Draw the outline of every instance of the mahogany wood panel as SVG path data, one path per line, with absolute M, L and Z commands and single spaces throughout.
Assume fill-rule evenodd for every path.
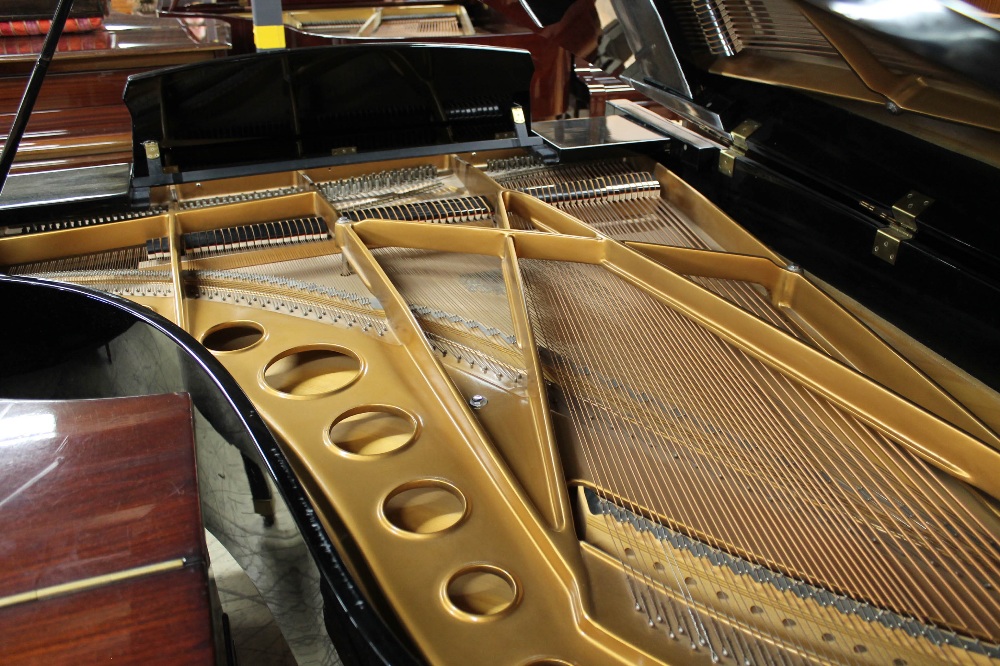
M 111 163 L 131 162 L 132 158 L 131 120 L 125 107 L 120 104 L 114 106 L 87 107 L 80 109 L 51 109 L 33 113 L 20 143 L 14 167 L 15 171 L 34 171 Z M 0 114 L 0 147 L 5 143 L 15 114 Z
M 24 142 L 34 135 L 39 139 L 46 138 L 73 138 L 98 134 L 117 134 L 130 128 L 131 120 L 126 107 L 120 103 L 112 105 L 97 106 L 75 109 L 52 109 L 33 112 L 27 126 Z M 0 113 L 0 141 L 6 139 L 14 118 L 14 113 Z
M 0 401 L 0 535 L 0 597 L 179 558 L 205 562 L 206 556 L 198 495 L 189 397 L 175 394 L 121 399 L 74 401 Z
M 25 171 L 92 165 L 114 161 L 131 161 L 131 121 L 122 100 L 126 80 L 130 75 L 158 68 L 191 63 L 225 55 L 229 47 L 228 28 L 220 21 L 199 21 L 189 24 L 182 20 L 112 14 L 104 29 L 79 35 L 64 35 L 34 107 L 33 117 L 28 126 L 16 170 Z M 44 40 L 39 36 L 0 39 L 0 131 L 5 137 L 24 92 L 28 76 Z M 62 117 L 49 116 L 42 127 L 36 119 L 40 112 L 63 111 Z
M 0 609 L 0 662 L 7 665 L 34 664 L 49 666 L 64 664 L 79 666 L 90 664 L 215 664 L 215 645 L 204 563 L 178 570 L 64 596 Z
M 121 99 L 126 78 L 136 70 L 72 74 L 51 74 L 46 78 L 18 150 L 13 172 L 35 171 L 131 161 L 131 118 Z M 25 80 L 19 77 L 0 78 L 0 147 L 5 143 L 24 89 Z
M 50 74 L 45 79 L 34 107 L 35 111 L 51 109 L 71 109 L 94 106 L 123 105 L 122 98 L 127 77 L 142 70 L 131 69 L 106 72 L 91 72 L 72 74 Z M 19 77 L 0 77 L 0 112 L 7 113 L 15 112 L 25 89 L 26 79 Z
M 11 169 L 11 173 L 31 173 L 80 167 L 127 163 L 131 162 L 133 157 L 131 150 L 99 154 L 93 154 L 74 156 L 55 156 L 44 159 L 34 159 L 30 157 L 22 161 L 20 157 L 15 161 Z M 39 154 L 34 157 L 41 157 Z

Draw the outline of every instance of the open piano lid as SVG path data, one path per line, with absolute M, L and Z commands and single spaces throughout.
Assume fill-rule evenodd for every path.
M 995 64 L 1000 50 L 1000 21 L 983 0 L 968 3 L 950 0 L 901 3 L 888 0 L 711 0 L 614 0 L 596 5 L 589 0 L 519 0 L 536 19 L 536 28 L 579 47 L 574 51 L 660 105 L 657 129 L 676 136 L 666 164 L 780 255 L 859 302 L 995 388 L 1000 387 L 1000 371 L 996 343 L 1000 328 L 1000 236 L 993 193 L 1000 184 L 1000 85 Z M 915 200 L 932 204 L 921 210 L 905 210 Z M 499 9 L 518 0 L 488 0 Z M 688 141 L 692 129 L 706 142 Z
M 379 44 L 286 50 L 219 60 L 194 66 L 183 66 L 130 77 L 124 98 L 133 118 L 134 188 L 372 160 L 388 154 L 398 157 L 530 146 L 541 142 L 529 136 L 530 102 L 529 86 L 533 71 L 531 55 L 524 51 L 477 47 Z

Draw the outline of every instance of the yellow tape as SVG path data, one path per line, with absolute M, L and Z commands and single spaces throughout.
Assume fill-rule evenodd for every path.
M 254 25 L 253 29 L 255 46 L 259 49 L 275 49 L 286 48 L 284 25 Z

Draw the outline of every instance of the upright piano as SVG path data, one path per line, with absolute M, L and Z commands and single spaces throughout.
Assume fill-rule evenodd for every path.
M 130 117 L 120 98 L 127 76 L 152 69 L 202 61 L 228 54 L 231 45 L 229 25 L 217 19 L 159 18 L 116 14 L 106 18 L 94 30 L 62 35 L 21 146 L 13 171 L 28 172 L 117 163 L 128 160 L 131 149 Z M 41 51 L 44 35 L 25 35 L 0 37 L 0 141 L 5 142 L 34 62 Z
M 21 180 L 0 201 L 8 228 L 0 243 L 0 286 L 9 305 L 0 395 L 144 391 L 146 385 L 189 385 L 203 430 L 224 443 L 199 466 L 232 449 L 271 480 L 243 483 L 243 498 L 283 505 L 316 567 L 329 635 L 345 663 L 371 664 L 991 664 L 1000 662 L 1000 408 L 997 353 L 998 257 L 988 195 L 998 178 L 992 120 L 975 114 L 996 97 L 989 72 L 928 44 L 961 28 L 978 55 L 996 48 L 996 21 L 957 3 L 939 4 L 910 42 L 892 37 L 896 24 L 869 25 L 877 3 L 695 3 L 615 3 L 618 23 L 601 32 L 638 52 L 636 59 L 591 53 L 651 101 L 610 102 L 614 115 L 532 123 L 532 58 L 526 52 L 447 45 L 366 44 L 260 53 L 131 77 L 124 95 L 133 121 L 133 160 L 128 184 L 74 205 Z M 817 71 L 855 72 L 821 41 L 838 31 L 907 52 L 886 68 L 919 89 L 887 89 L 895 106 L 826 88 Z M 118 370 L 96 352 L 153 329 L 160 343 L 133 343 L 118 362 L 158 370 Z M 530 3 L 541 30 L 573 17 L 571 3 Z

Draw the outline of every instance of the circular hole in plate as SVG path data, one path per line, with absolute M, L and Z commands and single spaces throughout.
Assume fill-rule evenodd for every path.
M 386 454 L 404 447 L 416 439 L 419 427 L 417 419 L 401 409 L 385 405 L 375 405 L 355 408 L 339 416 L 333 423 L 328 434 L 331 443 L 342 450 L 352 454 L 366 456 L 376 456 Z
M 487 565 L 475 565 L 461 570 L 450 579 L 445 588 L 446 595 L 450 603 L 457 609 L 467 614 L 478 617 L 492 617 L 503 613 L 514 606 L 517 601 L 519 593 L 516 583 L 511 575 L 498 567 Z
M 290 350 L 278 356 L 266 366 L 263 375 L 265 384 L 274 390 L 287 395 L 308 397 L 328 394 L 346 387 L 359 377 L 362 371 L 362 364 L 358 358 L 345 350 L 325 347 L 316 347 Z
M 262 326 L 254 322 L 244 321 L 237 321 L 211 327 L 202 338 L 202 342 L 205 347 L 214 352 L 230 352 L 248 349 L 262 340 L 264 336 L 264 330 Z
M 442 532 L 458 524 L 466 516 L 468 505 L 464 497 L 458 489 L 443 481 L 427 479 L 404 484 L 390 493 L 383 503 L 383 514 L 388 522 L 398 529 L 407 532 L 424 535 Z

